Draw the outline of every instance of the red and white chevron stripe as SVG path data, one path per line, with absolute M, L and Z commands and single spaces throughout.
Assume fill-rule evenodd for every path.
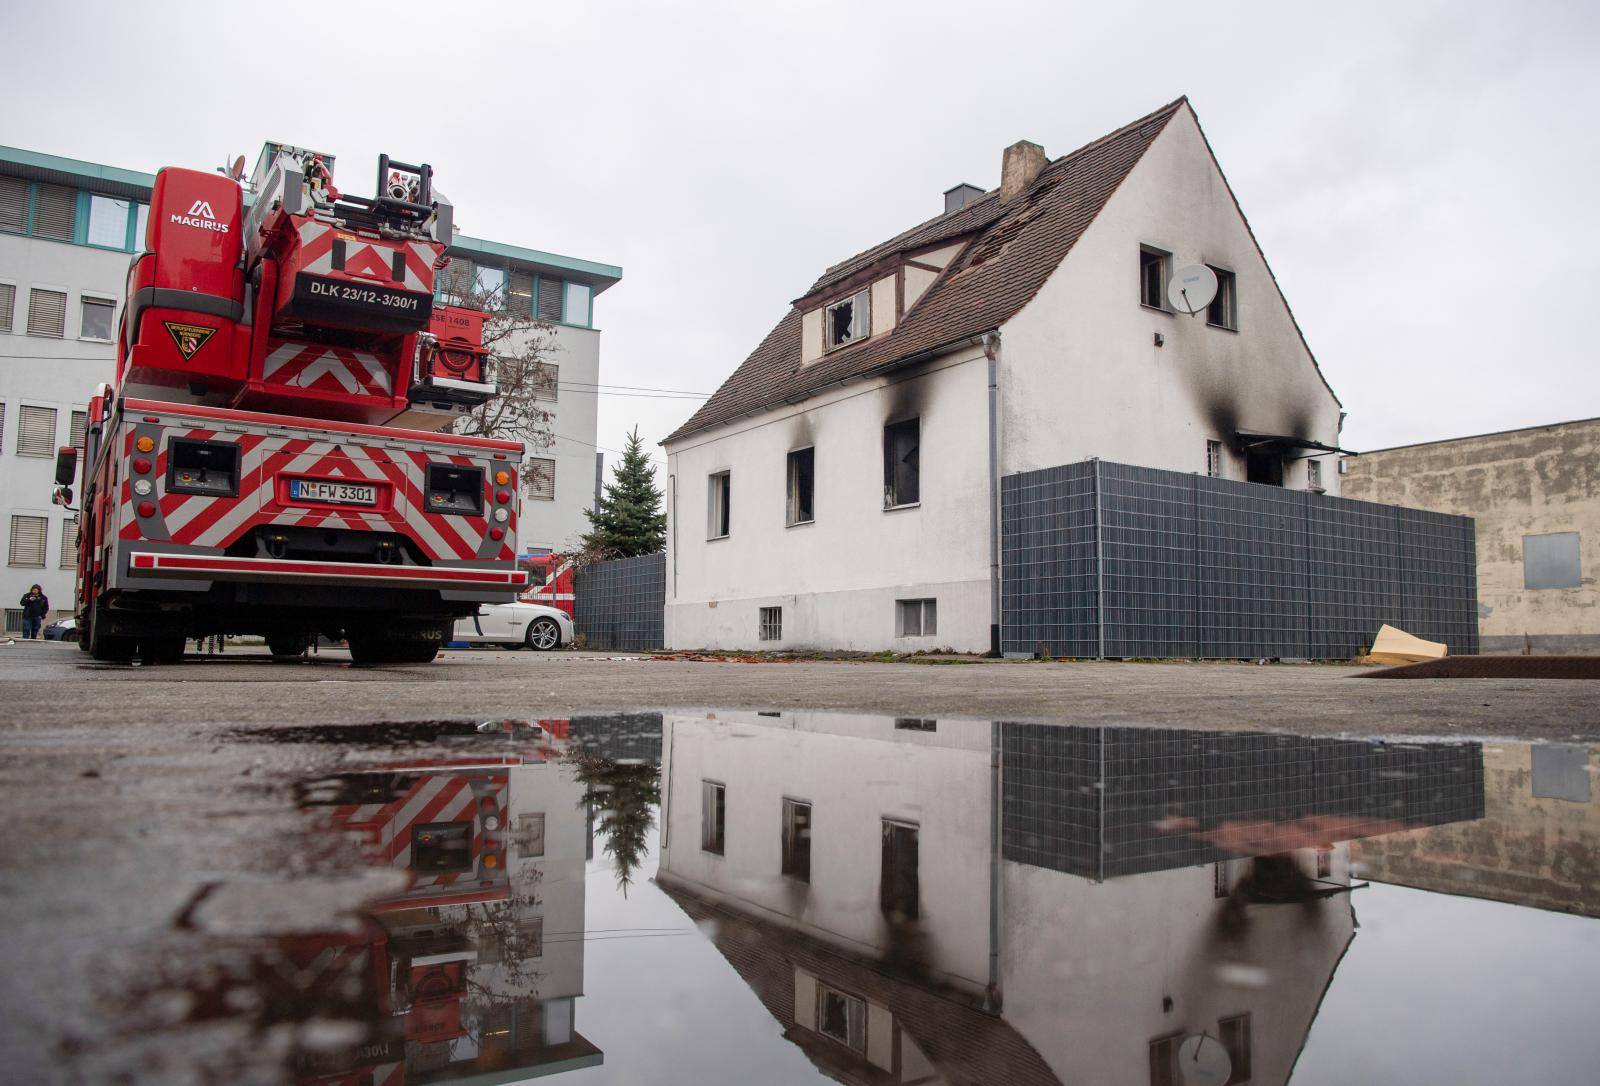
M 342 238 L 345 242 L 345 255 L 342 271 L 345 275 L 390 283 L 405 289 L 428 293 L 433 291 L 433 265 L 444 246 L 428 241 L 381 241 L 342 231 L 333 226 L 308 218 L 300 223 L 298 231 L 301 257 L 300 269 L 317 275 L 338 275 L 333 266 L 333 242 Z M 395 279 L 392 254 L 397 248 L 405 254 L 401 278 Z
M 375 396 L 387 398 L 393 394 L 394 382 L 383 362 L 375 354 L 340 347 L 271 339 L 263 366 L 263 383 L 269 388 L 273 386 Z
M 434 823 L 473 822 L 471 854 L 475 863 L 482 851 L 482 824 L 479 814 L 494 813 L 503 827 L 507 816 L 509 776 L 503 773 L 485 774 L 478 772 L 423 773 L 406 793 L 386 803 L 336 807 L 331 820 L 334 827 L 364 832 L 377 862 L 410 871 L 412 832 L 416 827 Z M 460 873 L 411 874 L 411 893 L 449 888 L 462 877 Z M 493 800 L 492 812 L 479 806 L 485 795 Z M 474 791 L 473 782 L 488 786 L 487 790 Z

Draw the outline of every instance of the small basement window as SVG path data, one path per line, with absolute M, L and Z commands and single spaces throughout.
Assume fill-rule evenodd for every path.
M 782 607 L 761 607 L 759 611 L 758 636 L 761 641 L 773 641 L 782 639 Z
M 1165 293 L 1168 280 L 1171 254 L 1149 246 L 1141 246 L 1139 255 L 1140 261 L 1140 301 L 1143 306 L 1163 310 L 1167 309 Z
M 928 599 L 896 600 L 896 637 L 931 636 L 936 634 L 936 599 Z
M 1207 309 L 1207 322 L 1209 326 L 1232 330 L 1237 330 L 1236 283 L 1236 276 L 1230 271 L 1210 266 L 1217 279 L 1217 291 Z
M 731 474 L 728 470 L 711 474 L 708 478 L 708 538 L 714 539 L 727 537 L 730 533 L 731 499 Z
M 812 522 L 814 518 L 813 498 L 814 492 L 814 447 L 790 451 L 787 458 L 787 491 L 786 524 L 790 526 Z
M 870 290 L 862 290 L 854 295 L 826 307 L 824 323 L 826 348 L 831 350 L 867 338 L 870 334 Z
M 920 418 L 912 418 L 885 426 L 884 433 L 884 505 L 886 509 L 915 504 L 920 501 Z

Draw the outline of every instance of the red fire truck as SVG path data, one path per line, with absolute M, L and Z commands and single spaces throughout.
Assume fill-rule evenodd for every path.
M 334 189 L 331 156 L 268 143 L 248 185 L 241 185 L 243 159 L 227 175 L 167 167 L 156 175 L 143 251 L 131 264 L 119 332 L 116 382 L 90 399 L 85 444 L 57 458 L 57 501 L 67 505 L 82 461 L 77 606 L 81 646 L 99 659 L 163 662 L 181 659 L 185 639 L 217 633 L 262 634 L 275 655 L 297 656 L 315 634 L 346 640 L 356 663 L 431 661 L 454 620 L 516 597 L 527 581 L 516 560 L 521 443 L 451 434 L 451 423 L 496 392 L 482 338 L 482 313 L 434 303 L 434 279 L 446 264 L 452 225 L 451 205 L 433 190 L 433 169 L 379 157 L 377 196 L 356 198 Z

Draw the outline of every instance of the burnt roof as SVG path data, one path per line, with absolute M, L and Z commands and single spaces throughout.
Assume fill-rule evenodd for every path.
M 827 269 L 803 298 L 811 298 L 896 255 L 961 239 L 964 247 L 892 330 L 801 367 L 801 309 L 792 306 L 765 339 L 687 422 L 668 437 L 666 443 L 782 403 L 800 401 L 828 387 L 879 372 L 996 329 L 1025 306 L 1103 208 L 1105 203 L 1186 100 L 1181 98 L 1046 165 L 1025 193 L 1007 202 L 993 191 L 960 209 L 931 219 Z

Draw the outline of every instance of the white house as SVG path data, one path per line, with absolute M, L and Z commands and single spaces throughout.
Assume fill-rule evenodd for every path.
M 998 482 L 1003 475 L 1094 459 L 1336 493 L 1335 451 L 1343 417 L 1185 98 L 1051 162 L 1032 142 L 1005 149 L 1000 188 L 986 193 L 965 184 L 947 192 L 945 213 L 826 270 L 712 398 L 667 440 L 670 519 L 665 624 L 667 647 L 990 650 L 999 624 Z M 1177 311 L 1167 290 L 1177 271 L 1208 266 L 1218 282 L 1215 298 L 1193 315 Z

